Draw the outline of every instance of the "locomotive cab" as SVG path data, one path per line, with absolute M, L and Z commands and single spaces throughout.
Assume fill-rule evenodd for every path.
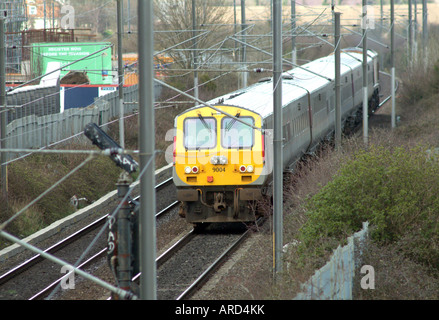
M 173 179 L 177 189 L 177 197 L 180 202 L 180 214 L 190 223 L 206 222 L 251 221 L 255 219 L 255 202 L 262 198 L 261 188 L 264 184 L 266 179 L 264 172 L 265 156 L 264 135 L 261 131 L 262 117 L 254 112 L 240 107 L 228 106 L 216 106 L 218 110 L 223 110 L 235 117 L 230 117 L 214 109 L 202 106 L 190 109 L 176 117 L 175 122 Z

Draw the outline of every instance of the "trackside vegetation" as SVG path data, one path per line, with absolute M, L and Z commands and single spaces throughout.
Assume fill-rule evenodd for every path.
M 21 237 L 25 237 L 52 223 L 74 212 L 75 208 L 69 203 L 72 196 L 83 199 L 78 207 L 83 207 L 98 199 L 110 191 L 114 190 L 120 171 L 108 157 L 99 156 L 93 159 L 38 201 L 10 223 L 5 230 Z M 82 155 L 54 154 L 34 154 L 20 161 L 14 162 L 8 166 L 8 199 L 1 197 L 0 216 L 0 221 L 4 222 L 31 202 L 84 161 L 86 156 Z M 70 147 L 70 149 L 82 149 L 88 147 L 80 144 Z M 2 238 L 0 242 L 0 248 L 9 244 Z
M 362 228 L 362 223 L 368 220 L 370 235 L 355 266 L 370 265 L 375 269 L 375 290 L 364 290 L 360 288 L 360 268 L 356 270 L 354 282 L 354 299 L 415 299 L 420 300 L 439 299 L 439 164 L 437 155 L 434 151 L 439 147 L 439 133 L 437 125 L 439 121 L 439 59 L 437 55 L 437 26 L 430 39 L 430 58 L 429 67 L 423 66 L 424 60 L 418 59 L 407 64 L 407 58 L 401 53 L 399 66 L 406 66 L 399 74 L 400 86 L 397 97 L 397 115 L 401 120 L 395 129 L 390 129 L 390 107 L 374 116 L 387 124 L 370 130 L 369 145 L 366 149 L 360 138 L 345 139 L 341 150 L 337 151 L 329 148 L 299 168 L 291 179 L 290 188 L 284 191 L 285 207 L 284 240 L 288 244 L 284 258 L 286 267 L 281 281 L 273 287 L 270 296 L 277 298 L 291 299 L 301 290 L 300 284 L 308 280 L 315 270 L 325 265 L 336 246 L 345 244 L 348 237 Z
M 346 238 L 362 228 L 362 222 L 369 221 L 372 228 L 371 239 L 379 244 L 399 243 L 401 252 L 414 261 L 432 267 L 439 266 L 439 163 L 427 154 L 426 148 L 418 147 L 409 148 L 397 147 L 390 149 L 373 145 L 370 149 L 357 151 L 352 160 L 343 165 L 335 177 L 306 203 L 306 214 L 308 219 L 299 232 L 300 252 L 307 255 L 321 255 L 326 250 L 335 249 L 332 245 L 342 243 Z

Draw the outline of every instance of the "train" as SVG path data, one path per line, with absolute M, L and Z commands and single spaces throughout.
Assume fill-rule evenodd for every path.
M 208 222 L 245 222 L 254 221 L 259 213 L 257 206 L 261 199 L 272 196 L 273 140 L 273 78 L 269 77 L 247 87 L 221 96 L 186 110 L 175 117 L 174 123 L 173 156 L 173 180 L 177 190 L 177 198 L 180 203 L 179 214 L 188 222 L 197 225 Z M 335 128 L 335 55 L 331 54 L 282 73 L 283 161 L 283 169 L 288 170 L 305 155 L 314 151 L 321 142 L 334 136 Z M 362 121 L 363 87 L 362 69 L 363 51 L 361 47 L 343 48 L 340 55 L 340 81 L 342 126 L 346 128 L 354 126 Z M 378 53 L 369 49 L 367 53 L 367 73 L 368 113 L 372 113 L 378 108 L 380 87 Z

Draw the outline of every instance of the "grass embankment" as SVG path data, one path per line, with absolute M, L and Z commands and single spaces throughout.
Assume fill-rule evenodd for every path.
M 8 225 L 6 230 L 21 237 L 25 237 L 54 222 L 74 212 L 75 208 L 71 205 L 70 200 L 72 196 L 88 199 L 80 202 L 81 207 L 86 205 L 98 199 L 106 193 L 114 189 L 120 170 L 116 168 L 110 159 L 106 157 L 96 157 L 43 197 Z M 1 198 L 2 205 L 0 209 L 0 221 L 3 222 L 26 206 L 85 160 L 86 156 L 82 155 L 50 154 L 34 154 L 24 159 L 8 165 L 8 200 Z M 3 247 L 7 243 L 0 239 L 0 243 Z M 73 146 L 79 149 L 80 145 Z

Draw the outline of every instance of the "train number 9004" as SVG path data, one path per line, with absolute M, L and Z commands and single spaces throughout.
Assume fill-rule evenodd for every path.
M 215 167 L 211 170 L 213 170 L 213 172 L 224 172 L 226 171 L 224 167 Z

